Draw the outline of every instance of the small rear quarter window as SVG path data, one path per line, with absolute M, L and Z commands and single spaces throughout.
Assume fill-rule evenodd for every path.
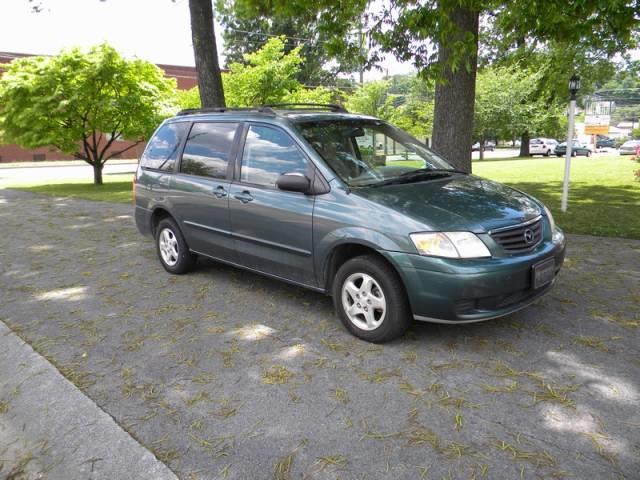
M 145 168 L 167 171 L 173 171 L 177 160 L 179 147 L 188 127 L 186 122 L 167 123 L 161 127 L 151 139 L 141 159 L 141 166 Z

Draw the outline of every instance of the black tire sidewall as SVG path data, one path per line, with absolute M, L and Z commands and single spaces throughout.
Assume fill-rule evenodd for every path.
M 181 274 L 186 273 L 192 269 L 195 263 L 195 257 L 190 251 L 181 231 L 174 220 L 169 218 L 166 218 L 160 221 L 156 229 L 156 236 L 155 241 L 157 254 L 161 264 L 166 271 L 173 274 Z M 166 229 L 169 229 L 174 235 L 177 241 L 179 250 L 179 258 L 175 265 L 171 266 L 165 263 L 160 252 L 159 240 L 161 232 Z
M 333 299 L 337 315 L 348 330 L 354 335 L 366 341 L 377 343 L 388 342 L 402 335 L 409 326 L 411 319 L 409 306 L 401 279 L 391 265 L 384 260 L 372 255 L 366 255 L 353 258 L 344 263 L 338 270 L 334 279 L 332 291 Z M 342 286 L 346 279 L 354 273 L 365 273 L 374 278 L 382 290 L 387 303 L 385 318 L 381 325 L 374 330 L 370 331 L 360 329 L 350 321 L 342 305 Z

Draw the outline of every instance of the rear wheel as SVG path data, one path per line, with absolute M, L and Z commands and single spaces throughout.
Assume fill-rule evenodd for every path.
M 364 255 L 349 260 L 340 267 L 333 282 L 333 300 L 338 316 L 347 329 L 356 336 L 368 341 L 378 343 L 390 341 L 402 335 L 407 329 L 411 321 L 410 309 L 402 282 L 395 270 L 384 260 L 374 255 Z
M 550 156 L 551 152 L 551 150 L 547 150 L 545 153 L 545 156 L 548 157 Z
M 587 150 L 586 153 L 586 157 L 590 157 L 591 155 L 591 151 Z
M 158 256 L 163 267 L 169 272 L 175 274 L 181 274 L 186 273 L 195 267 L 197 256 L 191 253 L 183 236 L 175 221 L 170 218 L 166 218 L 160 221 L 156 229 L 156 248 Z

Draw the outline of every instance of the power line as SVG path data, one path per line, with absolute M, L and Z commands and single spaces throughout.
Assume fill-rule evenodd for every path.
M 229 27 L 225 29 L 228 30 L 235 31 L 235 32 L 261 36 L 268 37 L 284 37 L 288 39 L 303 41 L 313 42 L 314 40 L 309 38 L 290 36 L 282 34 L 281 35 L 275 34 L 271 34 L 260 32 L 252 31 L 248 31 Z

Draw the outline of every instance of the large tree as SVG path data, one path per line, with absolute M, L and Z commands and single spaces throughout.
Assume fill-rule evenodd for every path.
M 214 20 L 212 4 L 211 0 L 189 0 L 189 4 L 194 55 L 196 68 L 198 75 L 199 91 L 202 107 L 225 107 L 225 99 L 221 73 L 219 65 L 217 48 L 214 29 Z
M 161 120 L 175 111 L 175 79 L 165 79 L 163 72 L 153 64 L 139 59 L 127 60 L 111 47 L 104 44 L 85 51 L 75 48 L 51 57 L 30 57 L 13 60 L 0 80 L 0 137 L 4 143 L 15 143 L 26 148 L 34 148 L 51 145 L 86 162 L 94 168 L 94 184 L 102 184 L 102 169 L 108 160 L 132 149 L 150 135 Z M 131 140 L 128 145 L 117 144 L 120 139 Z
M 470 114 L 474 109 L 477 62 L 479 11 L 476 5 L 467 6 L 455 1 L 440 0 L 441 16 L 439 28 L 442 33 L 437 37 L 439 76 L 435 92 L 434 117 L 432 140 L 432 147 L 459 168 L 466 171 L 471 171 L 471 161 L 470 154 L 472 147 L 473 115 Z M 461 45 L 466 46 L 462 50 Z
M 470 153 L 480 19 L 495 25 L 501 44 L 517 45 L 528 44 L 540 47 L 552 42 L 596 49 L 609 55 L 637 45 L 638 13 L 639 9 L 638 0 L 585 0 L 578 2 L 567 2 L 563 0 L 549 0 L 541 4 L 539 0 L 515 0 L 510 2 L 491 0 L 443 0 L 423 2 L 412 0 L 391 0 L 368 5 L 368 13 L 373 16 L 368 33 L 385 51 L 392 52 L 401 60 L 412 61 L 424 77 L 435 80 L 437 85 L 434 118 L 433 146 L 459 168 L 468 170 L 472 167 Z M 337 3 L 326 0 L 321 0 L 311 5 L 302 0 L 242 0 L 277 15 L 320 15 L 332 20 L 323 26 L 334 32 L 334 39 L 338 39 L 352 28 L 354 15 L 364 14 L 368 3 L 358 0 Z

